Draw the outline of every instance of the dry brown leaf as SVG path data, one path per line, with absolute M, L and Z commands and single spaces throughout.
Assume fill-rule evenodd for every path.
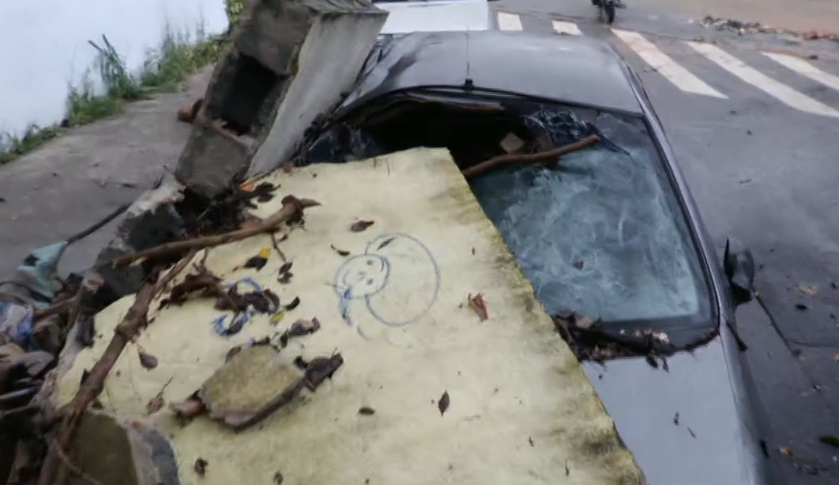
M 365 230 L 374 224 L 374 221 L 370 220 L 361 220 L 354 222 L 350 227 L 351 232 L 361 232 Z
M 818 293 L 818 289 L 816 285 L 798 285 L 798 289 L 803 293 L 810 296 L 814 296 Z
M 283 162 L 280 166 L 283 172 L 288 174 L 288 173 L 292 172 L 294 168 L 294 164 L 291 162 L 286 161 L 288 162 Z
M 278 312 L 272 315 L 269 319 L 270 323 L 274 325 L 275 325 L 281 322 L 285 315 L 285 311 L 278 311 Z
M 293 336 L 300 336 L 310 334 L 315 332 L 320 329 L 320 324 L 318 318 L 314 318 L 310 320 L 302 319 L 297 320 L 290 328 L 290 334 Z
M 295 297 L 291 302 L 286 305 L 285 305 L 284 309 L 287 311 L 291 311 L 298 307 L 301 302 L 300 298 L 299 297 Z
M 165 406 L 165 401 L 163 395 L 163 391 L 161 391 L 153 398 L 147 403 L 146 410 L 148 415 L 154 414 Z
M 839 362 L 839 353 L 838 353 L 833 356 L 834 360 L 834 361 Z
M 792 456 L 792 452 L 790 448 L 786 447 L 780 447 L 779 450 L 780 453 L 787 456 Z
M 160 390 L 157 395 L 148 402 L 146 408 L 148 416 L 149 415 L 153 414 L 162 409 L 165 404 L 164 396 L 164 391 L 172 381 L 174 377 L 170 377 L 170 379 L 164 384 Z
M 263 257 L 259 255 L 257 255 L 250 258 L 246 261 L 242 267 L 248 269 L 255 269 L 258 271 L 262 269 L 267 263 L 267 258 Z
M 208 464 L 207 460 L 202 458 L 198 458 L 195 462 L 193 467 L 195 472 L 202 477 L 205 475 Z
M 341 256 L 347 256 L 351 253 L 349 251 L 343 250 L 338 248 L 333 245 L 331 245 L 331 248 L 337 253 Z
M 441 397 L 438 402 L 438 408 L 440 413 L 442 417 L 449 407 L 450 403 L 450 399 L 449 395 L 446 390 Z
M 138 347 L 138 354 L 140 363 L 142 367 L 148 370 L 155 369 L 158 365 L 158 359 L 154 356 L 150 354 L 145 352 L 142 347 Z
M 484 299 L 482 293 L 479 293 L 475 295 L 469 294 L 468 299 L 469 308 L 473 310 L 479 317 L 482 322 L 488 319 L 488 313 Z

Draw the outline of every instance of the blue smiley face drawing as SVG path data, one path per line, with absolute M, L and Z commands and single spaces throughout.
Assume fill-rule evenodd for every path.
M 351 257 L 341 267 L 336 277 L 336 287 L 343 290 L 340 296 L 347 299 L 355 299 L 368 297 L 377 293 L 383 289 L 387 282 L 390 271 L 390 265 L 387 259 L 382 256 L 365 254 Z
M 404 234 L 386 234 L 377 237 L 368 243 L 363 254 L 355 255 L 344 261 L 335 274 L 333 286 L 338 297 L 339 311 L 346 324 L 357 327 L 359 334 L 366 337 L 380 332 L 381 327 L 402 327 L 415 322 L 426 314 L 437 299 L 440 283 L 440 276 L 437 263 L 428 248 L 414 237 Z

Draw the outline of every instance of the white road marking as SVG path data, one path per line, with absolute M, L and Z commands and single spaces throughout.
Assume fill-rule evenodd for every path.
M 711 44 L 692 42 L 686 42 L 692 48 L 735 76 L 774 97 L 785 104 L 795 109 L 812 114 L 839 118 L 839 112 L 828 106 L 801 93 L 765 75 L 731 55 Z
M 552 22 L 553 28 L 555 32 L 560 34 L 577 35 L 583 35 L 576 23 L 563 21 L 553 20 Z
M 763 54 L 790 69 L 796 72 L 833 89 L 839 91 L 839 77 L 823 71 L 802 59 L 798 57 L 784 54 L 763 52 Z
M 501 30 L 508 31 L 519 31 L 523 30 L 521 21 L 519 15 L 502 12 L 498 12 L 497 15 L 498 25 Z
M 724 99 L 728 98 L 677 63 L 637 32 L 625 31 L 617 29 L 611 29 L 613 33 L 649 65 L 682 91 Z

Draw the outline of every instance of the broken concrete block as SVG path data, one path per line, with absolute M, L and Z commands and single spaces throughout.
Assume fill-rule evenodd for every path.
M 307 362 L 299 356 L 291 362 L 273 346 L 268 343 L 234 347 L 228 354 L 225 364 L 218 368 L 196 393 L 181 403 L 169 406 L 181 419 L 189 419 L 208 411 L 211 418 L 224 424 L 236 431 L 240 431 L 261 421 L 282 407 L 289 405 L 305 388 L 313 392 L 327 379 L 331 379 L 333 374 L 343 365 L 344 360 L 340 352 L 327 357 L 317 357 Z
M 89 410 L 82 418 L 68 451 L 68 460 L 60 467 L 55 481 L 55 485 L 87 485 L 91 483 L 133 485 L 179 485 L 178 468 L 172 448 L 165 437 L 153 428 L 138 421 L 124 422 L 107 413 Z M 71 463 L 74 469 L 67 469 L 66 462 Z M 85 476 L 79 476 L 77 470 L 82 470 Z
M 173 179 L 167 178 L 160 186 L 141 195 L 126 212 L 124 218 L 120 223 L 113 238 L 97 257 L 96 264 L 103 265 L 87 273 L 83 284 L 84 290 L 81 295 L 82 306 L 92 312 L 96 312 L 125 295 L 136 292 L 142 285 L 146 273 L 141 266 L 130 266 L 122 268 L 114 268 L 103 264 L 115 258 L 140 251 L 184 237 L 182 220 L 173 205 L 183 199 L 183 187 Z
M 218 420 L 236 429 L 241 429 L 265 417 L 275 410 L 290 402 L 304 386 L 303 373 L 290 362 L 284 361 L 278 352 L 270 346 L 262 345 L 245 348 L 237 353 L 205 382 L 198 394 L 209 411 L 211 418 Z
M 200 109 L 194 121 L 195 127 L 180 158 L 176 173 L 179 180 L 193 190 L 205 196 L 216 196 L 236 178 L 252 173 L 269 171 L 290 157 L 306 130 L 318 116 L 323 115 L 340 102 L 343 93 L 350 90 L 387 17 L 387 12 L 377 9 L 367 0 L 254 0 L 247 7 L 217 65 Z

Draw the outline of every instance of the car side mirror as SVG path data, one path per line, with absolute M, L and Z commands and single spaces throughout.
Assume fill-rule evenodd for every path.
M 754 295 L 753 291 L 753 287 L 755 276 L 755 265 L 753 256 L 751 251 L 735 240 L 728 239 L 726 242 L 723 262 L 724 270 L 726 276 L 733 294 L 736 305 L 740 305 L 748 302 L 752 300 Z

